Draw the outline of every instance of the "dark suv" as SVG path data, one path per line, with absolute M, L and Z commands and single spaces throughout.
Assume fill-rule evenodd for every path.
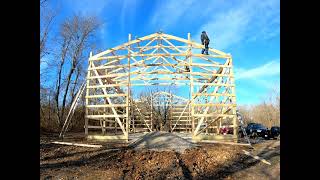
M 261 124 L 257 123 L 249 123 L 246 128 L 246 132 L 248 136 L 254 138 L 258 137 L 262 137 L 266 139 L 270 138 L 269 137 L 269 130 Z
M 278 139 L 280 136 L 280 127 L 278 126 L 274 126 L 272 127 L 271 128 L 269 133 L 270 137 L 271 138 Z

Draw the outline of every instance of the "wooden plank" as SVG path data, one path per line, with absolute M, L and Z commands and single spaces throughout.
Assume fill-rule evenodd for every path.
M 233 84 L 219 83 L 194 83 L 194 85 L 202 85 L 209 86 L 207 85 L 216 86 L 222 86 L 228 87 L 232 87 L 236 86 Z
M 112 114 L 114 115 L 88 115 L 85 117 L 90 118 L 115 118 L 113 117 L 123 118 L 127 116 L 125 115 L 116 115 Z
M 102 85 L 96 85 L 92 86 L 88 86 L 86 87 L 90 89 L 99 88 L 114 87 L 127 86 L 126 84 L 125 84 L 106 84 Z
M 149 67 L 162 66 L 175 67 L 173 68 L 181 67 L 185 66 L 185 64 L 181 64 L 180 62 L 179 64 L 169 63 L 168 60 L 166 64 L 164 63 L 158 63 L 142 64 L 135 64 L 130 66 L 133 67 Z M 122 65 L 115 65 L 105 66 L 101 66 L 87 69 L 89 70 L 93 70 L 97 69 L 95 70 L 107 69 L 122 68 L 126 68 L 130 67 L 126 64 Z M 211 72 L 213 71 L 211 70 L 210 70 Z M 164 57 L 159 57 L 162 58 Z M 209 64 L 208 66 L 210 66 Z M 218 67 L 217 65 L 216 67 Z
M 154 37 L 162 37 L 168 40 L 173 39 L 182 42 L 186 43 L 189 46 L 193 45 L 191 46 L 194 48 L 204 48 L 204 46 L 200 44 L 195 42 L 190 42 L 192 41 L 188 40 L 174 36 L 166 34 L 161 34 L 156 33 L 149 35 L 127 43 L 125 43 L 116 47 L 115 47 L 91 57 L 90 60 L 92 60 L 97 59 L 97 58 L 110 53 L 117 50 L 124 48 L 132 44 L 133 44 L 146 40 L 154 38 L 153 40 L 157 38 Z M 209 51 L 218 54 L 222 57 L 227 58 L 229 57 L 229 55 L 221 51 L 211 48 L 209 48 Z
M 190 122 L 191 124 L 191 120 L 186 119 L 182 119 L 178 121 L 185 122 Z M 177 120 L 172 120 L 175 121 Z
M 213 140 L 202 140 L 199 142 L 203 143 L 207 143 L 222 144 L 232 145 L 243 146 L 251 146 L 251 145 L 246 143 L 242 143 L 228 142 L 219 141 Z
M 218 117 L 213 120 L 210 120 L 210 122 L 207 122 L 207 127 L 204 128 L 200 130 L 196 133 L 193 135 L 195 136 L 199 134 L 204 130 L 213 125 L 216 121 L 220 120 L 222 120 L 220 119 L 224 117 Z M 229 108 L 223 113 L 221 114 L 226 114 L 232 109 Z M 202 118 L 200 120 L 203 118 L 205 117 L 200 117 Z
M 188 102 L 185 106 L 181 114 L 179 115 L 181 116 L 171 116 L 174 117 L 179 117 L 176 123 L 172 129 L 171 132 L 174 130 L 181 117 L 190 117 L 188 116 L 182 116 L 185 111 L 187 108 L 188 106 L 189 108 L 190 101 L 188 101 Z
M 218 104 L 209 103 L 207 104 L 194 104 L 191 106 L 205 106 L 209 107 L 216 106 L 223 106 L 230 107 L 228 106 L 233 107 L 237 106 L 235 105 L 237 104 L 224 104 L 216 103 Z
M 84 147 L 88 147 L 101 148 L 102 146 L 103 145 L 98 145 L 84 144 L 77 143 L 63 142 L 53 141 L 55 142 L 50 142 L 54 144 L 66 145 L 79 146 Z
M 87 127 L 90 129 L 100 129 L 103 127 L 100 126 L 91 126 L 91 125 Z M 118 127 L 114 128 L 116 127 L 104 127 L 106 129 L 119 129 L 119 130 L 122 128 Z M 115 123 L 117 122 L 115 121 L 114 121 Z
M 145 123 L 145 126 L 146 124 L 150 132 L 152 132 L 152 130 L 149 126 L 145 119 L 143 114 L 142 114 L 140 110 L 137 106 L 138 105 L 134 104 L 132 105 L 136 106 L 136 108 L 141 116 Z
M 194 66 L 205 67 L 218 67 L 227 68 L 231 68 L 232 66 L 231 65 L 217 64 L 212 64 L 198 63 L 193 63 L 190 65 Z
M 194 114 L 195 117 L 211 117 L 215 118 L 220 117 L 227 117 L 232 118 L 237 115 L 233 115 L 219 114 Z
M 125 135 L 126 133 L 126 132 L 123 125 L 118 117 L 116 117 L 116 120 L 121 128 L 122 131 Z M 115 106 L 111 107 L 111 109 L 114 115 L 117 115 L 117 112 L 114 107 Z M 106 97 L 107 102 L 108 100 L 109 105 L 112 105 L 111 99 L 108 97 Z M 101 78 L 98 78 L 98 81 L 101 86 L 103 83 Z M 94 70 L 94 73 L 97 75 L 95 76 L 99 76 L 99 74 L 97 70 Z M 108 94 L 106 90 L 107 89 L 102 89 L 104 94 Z M 92 67 L 94 67 L 94 63 L 92 63 Z M 88 104 L 85 105 L 88 106 Z
M 235 127 L 233 133 L 234 131 L 234 136 L 237 136 L 238 138 L 238 118 L 236 115 L 233 119 L 233 124 Z M 236 104 L 236 100 L 235 96 L 230 98 L 232 99 L 232 103 Z M 235 90 L 235 86 L 233 87 L 231 87 L 232 92 L 230 93 L 236 94 Z M 233 77 L 232 78 L 231 76 L 230 80 L 232 84 L 235 84 L 235 81 Z M 232 59 L 231 56 L 228 60 L 230 65 L 232 66 Z M 232 113 L 235 114 L 236 114 L 236 106 L 232 109 Z M 230 74 L 233 76 L 233 68 L 230 68 Z
M 223 93 L 194 93 L 193 96 L 222 96 L 235 97 L 236 95 L 235 94 Z
M 191 43 L 191 38 L 187 40 L 185 39 L 174 36 L 173 35 L 163 34 L 163 38 L 164 37 L 168 39 L 173 39 L 178 41 L 183 42 L 189 45 L 190 46 L 194 47 L 192 48 L 197 47 L 203 49 L 204 47 L 204 45 L 197 43 L 196 43 L 192 41 Z M 209 48 L 209 51 L 216 53 L 220 55 L 222 55 L 228 57 L 228 54 L 225 53 L 221 51 L 211 48 Z M 189 34 L 188 39 L 190 36 Z
M 127 140 L 127 137 L 124 135 L 88 135 L 87 139 L 96 140 Z
M 208 83 L 212 83 L 215 79 L 218 79 L 216 78 L 220 76 L 214 75 L 212 77 L 208 82 Z M 217 72 L 217 74 L 225 74 L 222 72 L 225 72 L 225 69 L 221 68 L 219 68 Z M 202 93 L 208 86 L 209 85 L 205 85 L 202 87 L 201 88 L 198 92 L 198 93 Z M 197 96 L 194 96 L 195 99 Z M 214 93 L 216 93 L 215 91 Z
M 254 158 L 255 159 L 259 160 L 264 163 L 270 165 L 271 165 L 271 163 L 264 159 L 258 156 L 255 156 L 253 155 L 249 152 L 245 150 L 243 150 L 244 154 L 245 154 L 249 156 Z
M 133 75 L 144 75 L 159 74 L 163 74 L 180 75 L 192 75 L 196 76 L 197 75 L 202 76 L 206 76 L 210 77 L 214 76 L 221 77 L 233 77 L 232 75 L 226 74 L 209 73 L 193 72 L 177 72 L 161 71 L 157 71 L 141 72 L 137 71 L 135 72 L 131 72 L 130 74 Z M 117 73 L 113 74 L 109 74 L 100 76 L 92 76 L 88 78 L 90 79 L 95 79 L 111 77 L 117 77 L 128 76 L 129 74 L 130 73 Z M 195 77 L 195 79 L 199 79 L 197 78 Z
M 128 140 L 129 134 L 129 129 L 130 113 L 129 115 L 130 107 L 130 95 L 131 87 L 130 83 L 131 85 L 131 79 L 130 81 L 131 76 L 129 72 L 127 87 L 128 91 L 127 90 L 126 105 L 127 103 L 126 110 L 126 134 L 125 134 Z M 128 64 L 129 70 L 127 71 L 131 72 L 131 64 L 130 60 L 131 56 L 130 52 L 128 50 Z M 130 48 L 131 34 L 128 35 L 129 46 L 128 46 L 130 50 Z
M 100 57 L 107 54 L 111 53 L 113 51 L 123 48 L 131 44 L 132 44 L 146 40 L 151 39 L 158 36 L 158 34 L 156 33 L 149 35 L 138 39 L 130 42 L 130 44 L 129 43 L 125 43 L 116 47 L 110 49 L 102 52 L 98 54 L 91 57 L 90 59 L 94 59 L 98 57 Z
M 171 116 L 172 118 L 177 117 L 190 117 L 188 116 Z M 186 113 L 188 113 L 187 111 Z M 180 114 L 181 114 L 181 113 L 180 112 Z
M 170 45 L 172 46 L 170 47 L 172 47 L 177 51 L 181 53 L 184 53 L 176 47 L 164 37 L 162 36 L 160 36 L 161 38 L 162 39 Z
M 105 94 L 101 95 L 92 95 L 84 97 L 86 98 L 94 98 L 109 97 L 118 97 L 127 96 L 127 94 L 109 94 L 103 95 Z
M 202 124 L 205 117 L 201 117 L 201 119 L 197 122 L 199 122 L 197 126 L 193 132 L 193 136 L 197 135 L 200 128 Z M 206 107 L 203 114 L 207 114 L 209 109 L 212 105 L 211 103 L 211 105 L 205 104 Z M 224 74 L 226 70 L 227 69 L 221 68 L 219 68 L 218 73 Z M 205 85 L 197 92 L 199 93 L 201 93 L 209 86 Z M 217 93 L 218 89 L 219 91 L 219 86 L 217 86 L 216 88 L 215 86 L 213 93 Z M 208 82 L 211 82 L 218 77 L 213 76 L 211 80 Z M 209 102 L 212 102 L 214 97 L 215 96 L 211 96 Z M 218 83 L 221 83 L 222 79 L 221 77 L 218 81 Z M 197 97 L 195 96 L 191 99 L 195 99 Z M 223 104 L 222 106 L 224 106 Z
M 134 57 L 178 57 L 189 56 L 189 54 L 183 53 L 160 53 L 156 54 L 132 54 L 129 56 Z M 94 61 L 109 60 L 113 60 L 117 59 L 121 60 L 129 57 L 127 56 L 129 55 L 117 55 L 115 56 L 106 56 L 94 58 L 92 58 L 88 61 Z M 209 58 L 207 57 L 214 58 L 227 58 L 226 56 L 216 55 L 211 55 L 195 54 L 190 55 L 194 57 L 198 57 Z
M 125 107 L 128 105 L 124 104 L 100 104 L 98 105 L 88 105 L 85 107 L 92 108 L 98 108 L 109 107 L 113 108 L 114 107 Z
M 132 80 L 130 81 L 139 80 L 151 80 L 155 81 L 160 80 L 158 81 L 165 80 L 173 80 L 171 81 L 176 80 L 174 81 L 181 80 L 190 80 L 187 78 L 178 78 L 174 77 L 168 78 L 165 77 L 161 78 L 154 78 L 140 77 L 135 77 L 130 79 Z

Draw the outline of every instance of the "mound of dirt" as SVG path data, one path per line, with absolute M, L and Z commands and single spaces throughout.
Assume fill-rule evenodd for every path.
M 141 137 L 141 138 L 134 142 L 129 146 L 134 147 L 135 150 L 147 149 L 145 150 L 164 151 L 173 151 L 171 150 L 181 153 L 183 153 L 186 149 L 190 149 L 197 146 L 198 145 L 194 143 L 176 135 L 171 133 L 165 132 L 151 132 Z

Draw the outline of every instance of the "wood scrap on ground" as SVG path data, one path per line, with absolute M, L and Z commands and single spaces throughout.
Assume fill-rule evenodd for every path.
M 67 145 L 80 146 L 85 147 L 89 147 L 100 148 L 103 146 L 101 145 L 97 145 L 85 144 L 73 143 L 67 142 L 63 142 L 53 141 L 55 142 L 51 142 L 55 144 Z
M 252 146 L 250 144 L 246 143 L 241 143 L 227 142 L 220 141 L 210 140 L 202 140 L 199 142 L 206 143 L 210 143 L 225 144 L 232 145 L 247 146 Z
M 271 165 L 271 163 L 267 161 L 266 160 L 259 157 L 260 156 L 255 156 L 253 155 L 249 152 L 245 150 L 243 150 L 245 154 L 254 158 L 255 159 L 259 160 L 264 163 L 270 165 Z

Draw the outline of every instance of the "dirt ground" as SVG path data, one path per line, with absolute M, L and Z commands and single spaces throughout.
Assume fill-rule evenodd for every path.
M 182 153 L 177 152 L 172 150 L 168 151 L 138 150 L 127 147 L 128 143 L 107 143 L 89 142 L 77 134 L 72 134 L 64 141 L 92 144 L 102 144 L 103 148 L 92 148 L 52 144 L 51 141 L 58 140 L 56 135 L 41 135 L 40 140 L 40 178 L 43 179 L 139 179 L 280 179 L 280 140 L 274 140 L 262 141 L 255 144 L 253 151 L 247 147 L 243 146 L 216 144 L 207 144 L 201 143 L 200 146 L 187 149 Z M 243 149 L 265 159 L 272 164 L 268 165 L 262 162 L 244 154 Z

